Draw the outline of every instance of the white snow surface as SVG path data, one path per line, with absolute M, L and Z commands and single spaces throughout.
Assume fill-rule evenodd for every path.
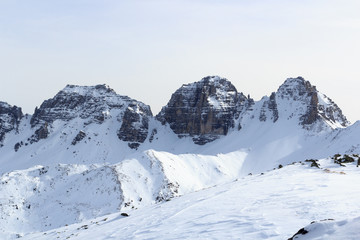
M 310 167 L 310 163 L 297 163 L 278 169 L 239 178 L 231 182 L 171 199 L 171 201 L 150 206 L 142 209 L 125 211 L 129 216 L 125 217 L 118 213 L 107 215 L 80 223 L 43 232 L 37 232 L 25 235 L 23 239 L 156 239 L 275 239 L 287 239 L 291 237 L 300 229 L 314 221 L 319 222 L 308 226 L 309 234 L 294 239 L 359 239 L 360 213 L 360 193 L 353 183 L 360 181 L 360 172 L 355 163 L 348 163 L 345 168 L 333 163 L 333 159 L 323 159 L 318 162 L 321 168 Z M 335 219 L 335 221 L 320 221 L 324 219 Z

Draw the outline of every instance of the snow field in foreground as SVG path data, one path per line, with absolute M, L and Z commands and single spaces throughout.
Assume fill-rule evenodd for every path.
M 310 163 L 298 163 L 261 174 L 247 176 L 230 183 L 203 190 L 172 199 L 167 202 L 154 205 L 137 210 L 128 211 L 129 217 L 125 217 L 117 213 L 101 217 L 93 220 L 48 231 L 27 235 L 22 239 L 169 239 L 287 239 L 291 237 L 300 229 L 314 221 L 319 221 L 325 219 L 335 219 L 336 223 L 326 222 L 320 222 L 314 225 L 317 239 L 360 239 L 360 232 L 352 231 L 359 228 L 360 204 L 360 192 L 355 185 L 360 179 L 360 170 L 355 163 L 346 164 L 344 168 L 329 159 L 319 160 L 321 169 L 310 167 Z M 302 235 L 300 239 L 316 239 L 310 236 Z M 341 224 L 343 219 L 347 219 L 345 224 Z M 334 229 L 329 233 L 326 229 Z

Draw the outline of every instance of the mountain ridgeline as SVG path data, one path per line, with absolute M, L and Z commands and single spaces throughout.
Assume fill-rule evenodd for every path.
M 308 130 L 323 131 L 329 129 L 347 127 L 349 123 L 339 107 L 332 100 L 321 93 L 307 81 L 301 77 L 287 79 L 276 91 L 256 102 L 251 98 L 238 91 L 232 83 L 226 79 L 216 76 L 208 76 L 197 82 L 183 85 L 174 93 L 166 106 L 154 117 L 148 105 L 125 96 L 121 96 L 106 85 L 86 86 L 80 86 L 68 85 L 51 99 L 45 100 L 30 118 L 29 126 L 32 134 L 18 141 L 14 147 L 17 152 L 20 148 L 47 138 L 52 134 L 52 130 L 55 123 L 71 124 L 71 122 L 81 123 L 84 127 L 91 124 L 101 124 L 112 118 L 116 119 L 116 133 L 119 140 L 128 143 L 128 147 L 136 149 L 147 140 L 152 141 L 157 132 L 156 128 L 150 129 L 149 121 L 159 121 L 163 126 L 168 126 L 179 138 L 190 137 L 195 144 L 202 145 L 213 141 L 234 131 L 241 131 L 244 125 L 255 124 L 266 122 L 276 123 L 285 120 L 289 121 L 293 120 L 301 127 Z M 7 144 L 6 135 L 13 130 L 19 138 L 24 137 L 19 131 L 20 122 L 25 118 L 20 108 L 1 102 L 0 107 L 0 146 Z M 73 144 L 83 139 L 78 138 L 71 140 Z M 86 132 L 79 133 L 84 139 Z
M 240 93 L 230 81 L 216 76 L 204 78 L 197 82 L 183 85 L 173 93 L 167 105 L 154 117 L 148 105 L 117 93 L 106 85 L 86 86 L 68 85 L 52 98 L 43 102 L 32 115 L 23 114 L 21 108 L 0 102 L 0 211 L 0 239 L 14 239 L 32 232 L 42 232 L 95 218 L 119 211 L 127 211 L 166 201 L 193 192 L 236 181 L 247 175 L 261 174 L 283 166 L 308 159 L 322 159 L 339 153 L 357 156 L 360 150 L 360 122 L 351 125 L 334 102 L 301 77 L 287 79 L 276 91 L 255 102 L 248 94 Z

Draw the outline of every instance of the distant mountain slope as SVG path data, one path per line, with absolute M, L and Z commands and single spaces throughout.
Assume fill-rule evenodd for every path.
M 1 180 L 3 184 L 0 190 L 5 197 L 0 199 L 0 216 L 7 216 L 0 220 L 5 235 L 19 231 L 23 232 L 48 230 L 121 210 L 140 208 L 203 189 L 233 181 L 249 174 L 259 174 L 286 164 L 313 158 L 324 158 L 339 153 L 360 153 L 359 122 L 351 125 L 336 104 L 301 77 L 287 79 L 276 91 L 256 102 L 239 91 L 226 79 L 215 76 L 205 78 L 197 82 L 184 85 L 173 94 L 168 104 L 154 118 L 149 106 L 128 97 L 119 95 L 106 85 L 86 86 L 68 85 L 55 96 L 43 102 L 33 115 L 23 115 L 20 108 L 4 103 L 0 104 L 0 165 Z M 105 198 L 112 203 L 102 205 Z M 57 212 L 65 213 L 57 218 Z M 72 200 L 64 200 L 63 195 Z

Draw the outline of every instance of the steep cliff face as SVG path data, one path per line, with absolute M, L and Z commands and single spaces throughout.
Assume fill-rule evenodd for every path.
M 138 148 L 140 144 L 144 142 L 148 135 L 149 125 L 149 117 L 151 117 L 151 113 L 149 108 L 145 105 L 140 104 L 136 103 L 130 103 L 127 108 L 122 119 L 122 124 L 118 132 L 118 136 L 120 140 L 124 141 L 129 142 L 129 147 L 134 148 Z
M 48 126 L 57 120 L 68 122 L 76 118 L 82 121 L 84 126 L 95 123 L 100 125 L 108 118 L 115 118 L 119 121 L 118 136 L 120 140 L 128 142 L 130 147 L 135 148 L 139 146 L 146 139 L 148 132 L 148 122 L 152 115 L 151 111 L 149 106 L 125 96 L 120 96 L 113 90 L 106 85 L 86 86 L 68 85 L 54 97 L 43 102 L 40 107 L 36 109 L 34 114 L 31 119 L 30 123 L 33 128 L 39 128 L 35 131 L 39 133 L 47 133 L 45 134 L 36 134 L 34 139 L 39 140 L 47 137 L 48 132 Z
M 0 102 L 0 146 L 1 146 L 6 134 L 7 133 L 13 130 L 17 130 L 18 127 L 21 119 L 23 115 L 21 108 L 14 106 L 9 105 L 9 104 L 4 102 Z
M 307 129 L 311 128 L 315 124 L 324 124 L 330 126 L 331 128 L 342 127 L 347 127 L 350 123 L 342 113 L 341 109 L 329 98 L 317 90 L 315 86 L 311 85 L 310 82 L 301 77 L 289 78 L 281 85 L 276 93 L 276 101 L 281 102 L 282 108 L 281 114 L 285 117 L 289 118 L 297 117 L 300 125 Z
M 268 99 L 264 101 L 262 106 L 260 112 L 259 120 L 263 122 L 269 119 L 269 118 L 274 122 L 276 122 L 278 120 L 279 116 L 279 114 L 276 101 L 276 94 L 273 92 Z
M 240 116 L 238 115 L 247 108 L 252 101 L 242 94 L 237 92 L 236 88 L 226 79 L 215 76 L 203 78 L 201 81 L 184 85 L 173 94 L 169 102 L 161 111 L 156 118 L 164 124 L 168 123 L 173 131 L 180 136 L 186 136 L 188 135 L 193 137 L 194 142 L 201 145 L 214 140 L 220 136 L 228 133 L 229 129 L 234 127 L 234 119 Z

